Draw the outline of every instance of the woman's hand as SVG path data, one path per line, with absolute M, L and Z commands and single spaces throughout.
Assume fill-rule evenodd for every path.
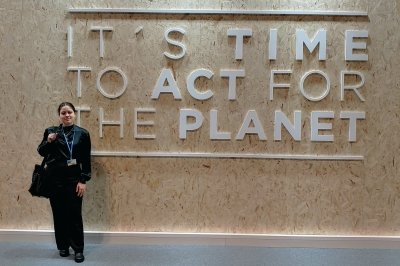
M 47 141 L 50 143 L 54 141 L 57 137 L 57 133 L 50 133 L 47 138 Z
M 78 182 L 77 186 L 76 187 L 77 196 L 79 197 L 83 197 L 84 193 L 86 189 L 86 184 L 85 184 Z

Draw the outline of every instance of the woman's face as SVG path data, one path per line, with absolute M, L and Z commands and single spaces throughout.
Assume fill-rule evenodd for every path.
M 61 107 L 59 115 L 60 121 L 64 126 L 68 126 L 73 125 L 75 117 L 75 114 L 72 108 L 71 107 L 66 105 L 66 106 Z

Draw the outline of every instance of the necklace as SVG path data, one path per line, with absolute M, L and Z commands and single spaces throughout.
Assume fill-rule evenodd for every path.
M 64 133 L 65 137 L 68 137 L 74 130 L 73 131 L 73 126 L 69 126 L 71 127 L 63 127 L 62 132 Z

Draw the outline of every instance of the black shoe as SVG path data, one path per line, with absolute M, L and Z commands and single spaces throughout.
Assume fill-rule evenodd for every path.
M 79 263 L 83 262 L 85 258 L 83 254 L 84 253 L 79 252 L 77 253 L 75 253 L 75 262 Z
M 59 250 L 59 255 L 62 257 L 66 257 L 70 255 L 69 250 L 67 249 L 63 250 L 65 249 L 61 250 Z

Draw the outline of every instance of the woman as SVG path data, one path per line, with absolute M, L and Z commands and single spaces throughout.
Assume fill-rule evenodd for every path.
M 37 149 L 40 155 L 46 158 L 46 170 L 50 177 L 51 192 L 50 199 L 54 222 L 55 237 L 60 256 L 65 257 L 69 256 L 69 248 L 71 247 L 75 253 L 75 261 L 78 263 L 84 261 L 84 240 L 82 214 L 82 199 L 86 189 L 86 181 L 90 180 L 91 176 L 91 163 L 90 159 L 91 149 L 91 145 L 90 136 L 88 131 L 74 124 L 75 115 L 76 111 L 74 105 L 68 102 L 64 102 L 59 105 L 58 110 L 59 117 L 61 125 L 47 128 L 44 133 L 43 139 Z

